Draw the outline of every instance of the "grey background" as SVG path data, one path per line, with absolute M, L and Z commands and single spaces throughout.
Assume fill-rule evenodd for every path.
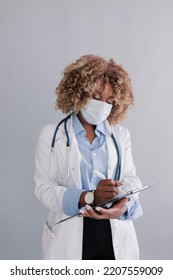
M 144 214 L 135 224 L 140 245 L 141 259 L 173 259 L 172 188 L 172 159 L 173 154 L 172 149 L 173 137 L 171 121 L 173 117 L 172 109 L 173 51 L 173 0 L 167 0 L 72 0 L 14 0 L 0 0 L 0 88 L 1 98 L 0 107 L 1 121 L 0 170 L 1 174 L 0 193 L 0 259 L 41 259 L 41 236 L 43 221 L 46 216 L 46 211 L 37 201 L 34 195 L 34 184 L 33 180 L 35 148 L 39 133 L 45 124 L 58 121 L 62 115 L 54 109 L 55 96 L 54 90 L 61 77 L 61 72 L 65 66 L 72 62 L 81 55 L 91 53 L 100 55 L 108 59 L 112 57 L 119 63 L 123 65 L 129 73 L 133 82 L 135 97 L 135 109 L 129 113 L 129 117 L 123 124 L 130 128 L 133 145 L 133 154 L 138 173 L 144 185 L 159 181 L 160 185 L 141 194 L 141 202 L 143 206 Z

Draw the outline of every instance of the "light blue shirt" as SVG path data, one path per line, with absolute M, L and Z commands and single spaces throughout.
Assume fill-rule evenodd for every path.
M 95 169 L 99 171 L 107 178 L 108 160 L 108 156 L 106 144 L 105 139 L 105 128 L 103 123 L 102 123 L 98 125 L 97 126 L 95 130 L 96 138 L 90 143 L 88 139 L 85 137 L 86 133 L 86 131 L 80 122 L 77 116 L 73 114 L 73 126 L 80 153 L 82 154 L 81 168 L 82 188 L 87 191 L 90 190 L 96 189 L 97 186 L 100 179 L 101 178 L 99 178 L 91 172 Z
M 108 161 L 108 155 L 106 143 L 105 139 L 106 133 L 104 123 L 97 125 L 95 130 L 96 138 L 90 143 L 88 139 L 85 137 L 86 131 L 77 117 L 74 113 L 72 116 L 73 126 L 74 131 L 80 152 L 82 156 L 81 166 L 80 167 L 81 171 L 82 185 L 82 189 L 71 189 L 67 190 L 64 196 L 63 201 L 63 208 L 64 212 L 68 215 L 73 215 L 79 212 L 78 205 L 81 193 L 85 190 L 87 191 L 96 189 L 100 178 L 91 172 L 95 169 L 103 173 L 107 179 Z M 135 201 L 133 197 L 131 197 L 130 201 L 126 203 L 128 209 L 126 213 L 118 218 L 122 220 L 127 219 L 134 219 L 141 215 L 141 208 L 139 202 Z M 68 207 L 68 201 L 73 201 L 74 208 Z

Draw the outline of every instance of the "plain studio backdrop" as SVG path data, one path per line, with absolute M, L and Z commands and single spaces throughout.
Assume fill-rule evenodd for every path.
M 172 218 L 173 172 L 172 168 L 173 150 L 173 127 L 171 123 L 173 116 L 173 89 L 172 85 L 173 77 L 173 0 L 167 0 L 34 0 L 0 0 L 0 90 L 1 98 L 0 107 L 1 121 L 0 170 L 1 174 L 0 191 L 0 259 L 41 259 L 41 238 L 43 222 L 46 218 L 47 212 L 35 197 L 33 180 L 35 149 L 39 134 L 45 124 L 58 122 L 63 115 L 54 109 L 55 97 L 55 88 L 61 78 L 63 68 L 84 54 L 98 54 L 108 59 L 113 58 L 127 70 L 132 80 L 135 98 L 135 108 L 129 112 L 128 119 L 122 123 L 131 131 L 133 155 L 138 174 L 144 185 L 160 182 L 159 186 L 141 193 L 140 198 L 144 213 L 142 217 L 135 221 L 135 225 L 139 242 L 141 259 L 173 259 L 173 223 Z

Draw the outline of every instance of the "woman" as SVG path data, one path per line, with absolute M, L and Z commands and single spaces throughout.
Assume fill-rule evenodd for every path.
M 135 230 L 132 221 L 143 214 L 137 195 L 122 199 L 116 204 L 107 204 L 107 208 L 97 207 L 95 212 L 92 208 L 118 196 L 121 190 L 126 191 L 142 186 L 137 176 L 132 158 L 130 136 L 128 130 L 118 124 L 126 115 L 128 109 L 133 103 L 133 94 L 130 80 L 126 71 L 112 59 L 108 61 L 100 57 L 92 55 L 84 55 L 74 63 L 65 68 L 63 77 L 56 89 L 57 98 L 56 103 L 56 108 L 60 109 L 63 113 L 70 114 L 67 118 L 58 125 L 48 125 L 44 127 L 38 142 L 36 154 L 35 180 L 36 184 L 35 193 L 40 202 L 49 210 L 48 219 L 44 226 L 43 237 L 43 258 L 48 259 L 139 259 L 138 245 Z M 79 213 L 78 217 L 73 218 L 56 225 L 60 220 Z M 103 179 L 93 173 L 94 169 L 102 173 Z

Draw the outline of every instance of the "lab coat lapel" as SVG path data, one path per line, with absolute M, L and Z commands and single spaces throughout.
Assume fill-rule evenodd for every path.
M 112 130 L 108 122 L 106 120 L 105 124 L 108 133 L 107 134 L 106 139 L 108 154 L 108 178 L 112 178 L 114 179 L 117 163 L 117 153 L 116 148 L 114 144 L 113 140 L 111 136 L 112 132 L 113 133 L 117 143 L 119 148 L 120 156 L 121 158 L 122 150 L 121 152 L 121 147 L 119 142 L 119 138 L 117 133 L 115 133 L 116 130 L 114 128 L 114 134 L 112 131 Z M 121 170 L 120 173 L 121 175 Z M 121 165 L 122 167 L 122 164 Z
M 64 127 L 61 128 L 59 133 L 60 141 L 62 144 L 61 148 L 62 146 L 61 152 L 62 152 L 65 163 L 66 163 L 65 168 L 66 168 L 68 164 L 69 167 L 69 173 L 70 177 L 69 180 L 70 182 L 73 181 L 73 183 L 76 187 L 77 188 L 82 188 L 81 177 L 80 167 L 81 157 L 78 147 L 75 135 L 73 130 L 72 123 L 72 119 L 70 118 L 67 123 L 67 129 L 70 141 L 70 147 L 67 147 L 66 144 L 66 135 L 64 131 Z M 69 155 L 67 158 L 67 149 L 69 149 Z
M 108 155 L 108 178 L 114 178 L 115 171 L 116 165 L 115 167 L 116 159 L 117 157 L 115 148 L 114 144 L 110 135 L 109 134 L 106 138 L 107 145 Z
M 70 151 L 69 160 L 69 164 L 71 171 L 70 169 L 70 174 L 73 180 L 75 185 L 77 188 L 81 188 L 82 186 L 81 178 L 80 165 L 81 159 L 81 155 L 79 151 L 75 135 L 72 129 L 70 135 L 71 142 Z

